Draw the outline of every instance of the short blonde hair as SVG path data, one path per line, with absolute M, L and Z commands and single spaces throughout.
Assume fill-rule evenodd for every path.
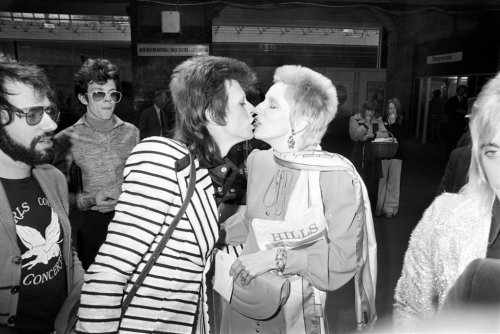
M 336 90 L 330 79 L 321 74 L 310 69 L 299 65 L 287 65 L 276 68 L 274 75 L 274 83 L 280 82 L 287 85 L 286 92 L 287 101 L 289 101 L 291 109 L 291 125 L 294 129 L 295 122 L 302 118 L 306 119 L 308 123 L 302 136 L 304 140 L 304 147 L 317 146 L 320 142 L 326 131 L 329 123 L 333 120 L 337 112 L 338 101 Z
M 469 180 L 464 190 L 478 197 L 486 207 L 486 209 L 490 209 L 495 195 L 493 190 L 485 174 L 482 159 L 482 146 L 489 144 L 500 131 L 500 72 L 485 85 L 474 104 L 470 116 L 469 125 L 472 143 L 472 149 L 471 164 L 469 170 Z

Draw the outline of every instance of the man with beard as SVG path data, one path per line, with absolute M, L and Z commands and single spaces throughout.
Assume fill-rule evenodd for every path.
M 73 287 L 79 289 L 83 280 L 83 271 L 75 253 L 72 252 L 68 214 L 68 198 L 67 183 L 62 173 L 52 166 L 48 165 L 53 155 L 52 139 L 59 113 L 48 97 L 52 94 L 47 78 L 41 70 L 34 66 L 20 64 L 5 58 L 0 58 L 0 239 L 0 333 L 10 330 L 19 333 L 49 333 L 54 330 L 54 321 L 65 299 Z

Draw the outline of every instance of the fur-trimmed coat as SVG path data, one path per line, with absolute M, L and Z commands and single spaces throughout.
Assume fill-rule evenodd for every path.
M 477 200 L 472 195 L 444 193 L 436 199 L 425 212 L 421 220 L 412 233 L 408 249 L 405 255 L 403 270 L 395 291 L 394 322 L 395 332 L 408 331 L 419 331 L 424 321 L 433 317 L 438 309 L 442 306 L 449 289 L 471 261 L 477 258 L 485 258 L 487 252 L 488 240 L 492 216 L 490 212 L 479 211 Z

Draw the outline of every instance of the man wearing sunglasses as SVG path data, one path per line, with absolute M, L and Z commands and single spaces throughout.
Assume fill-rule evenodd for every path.
M 53 156 L 53 138 L 59 113 L 49 98 L 52 92 L 45 74 L 35 66 L 25 65 L 0 57 L 0 333 L 11 331 L 22 333 L 51 333 L 54 329 L 54 321 L 65 299 L 72 288 L 80 289 L 83 279 L 83 270 L 75 252 L 72 251 L 71 235 L 68 214 L 69 209 L 67 183 L 62 173 L 49 164 Z
M 77 245 L 78 253 L 84 269 L 88 268 L 93 261 L 107 234 L 107 227 L 113 216 L 123 180 L 123 171 L 125 163 L 131 151 L 139 141 L 139 130 L 133 125 L 123 121 L 113 114 L 116 104 L 120 102 L 122 95 L 119 89 L 120 80 L 118 67 L 105 59 L 88 59 L 75 75 L 75 91 L 79 100 L 86 108 L 84 115 L 72 126 L 58 133 L 54 140 L 56 151 L 54 165 L 66 174 L 72 188 L 70 194 L 70 203 L 76 206 L 76 210 L 72 214 L 72 224 L 78 227 L 77 234 Z

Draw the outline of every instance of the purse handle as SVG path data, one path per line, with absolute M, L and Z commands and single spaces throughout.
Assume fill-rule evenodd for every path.
M 158 259 L 181 218 L 185 212 L 194 192 L 196 180 L 196 169 L 191 152 L 189 150 L 190 172 L 189 185 L 186 196 L 184 199 L 183 203 L 175 217 L 162 238 L 159 242 L 155 250 L 152 254 L 138 278 L 127 295 L 122 305 L 122 312 L 120 318 L 121 321 L 125 313 L 137 291 L 149 273 L 152 267 Z

